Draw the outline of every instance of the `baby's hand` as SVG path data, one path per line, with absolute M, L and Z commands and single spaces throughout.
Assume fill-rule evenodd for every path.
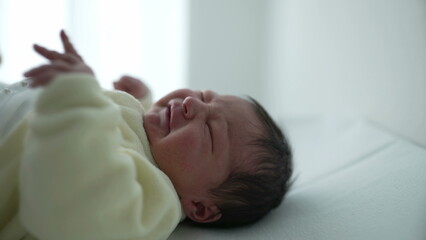
M 47 49 L 38 45 L 34 45 L 34 50 L 39 54 L 49 60 L 50 60 L 50 63 L 31 69 L 23 74 L 24 76 L 32 79 L 31 86 L 33 87 L 44 86 L 50 83 L 57 75 L 65 73 L 86 73 L 94 76 L 92 69 L 84 63 L 83 59 L 77 52 L 74 48 L 65 32 L 61 31 L 60 35 L 61 39 L 64 49 L 64 53 L 61 53 Z
M 55 51 L 49 50 L 43 47 L 34 44 L 35 51 L 46 58 L 50 59 L 50 63 L 32 69 L 24 73 L 25 77 L 31 78 L 31 86 L 35 87 L 48 85 L 57 75 L 65 73 L 86 73 L 92 75 L 94 75 L 90 67 L 85 64 L 81 59 L 72 54 L 66 53 L 62 54 Z
M 128 93 L 135 97 L 137 99 L 141 99 L 145 97 L 149 92 L 148 87 L 140 80 L 136 78 L 128 76 L 122 76 L 118 81 L 114 82 L 113 83 L 114 89 L 123 91 Z

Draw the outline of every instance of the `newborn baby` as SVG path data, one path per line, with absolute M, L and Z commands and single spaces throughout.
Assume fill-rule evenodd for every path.
M 125 77 L 114 84 L 116 91 L 107 91 L 100 88 L 91 69 L 76 52 L 65 33 L 61 31 L 64 53 L 60 53 L 35 45 L 35 51 L 49 60 L 48 64 L 28 70 L 24 75 L 31 79 L 29 83 L 32 88 L 6 93 L 7 97 L 0 98 L 0 109 L 9 109 L 6 113 L 1 112 L 0 119 L 9 114 L 20 112 L 0 140 L 0 239 L 38 239 L 42 240 L 59 239 L 166 239 L 181 220 L 186 218 L 201 225 L 231 227 L 254 222 L 279 205 L 288 189 L 292 166 L 292 155 L 286 138 L 264 109 L 255 100 L 218 94 L 212 91 L 197 91 L 183 89 L 172 92 L 159 100 L 151 107 L 146 106 L 150 94 L 145 85 L 135 78 Z M 10 111 L 14 96 L 30 91 L 32 96 L 25 99 L 27 111 Z

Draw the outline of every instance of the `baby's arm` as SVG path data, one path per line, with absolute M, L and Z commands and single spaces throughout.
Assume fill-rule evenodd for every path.
M 46 240 L 61 239 L 65 240 L 122 239 L 165 239 L 179 222 L 180 214 L 179 200 L 173 198 L 169 189 L 164 187 L 165 182 L 157 173 L 158 169 L 144 160 L 142 155 L 134 149 L 120 144 L 129 136 L 123 134 L 124 129 L 120 125 L 123 121 L 120 108 L 104 95 L 92 73 L 88 72 L 85 64 L 75 56 L 70 58 L 63 54 L 37 47 L 37 52 L 50 59 L 52 63 L 29 71 L 28 75 L 34 79 L 34 86 L 45 86 L 36 104 L 34 113 L 28 124 L 29 128 L 22 160 L 20 178 L 20 219 L 27 230 L 40 239 Z

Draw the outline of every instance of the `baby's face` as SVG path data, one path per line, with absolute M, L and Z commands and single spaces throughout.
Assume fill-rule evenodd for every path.
M 180 197 L 192 196 L 196 197 L 207 196 L 208 190 L 219 185 L 226 180 L 232 169 L 244 165 L 245 151 L 248 140 L 258 133 L 256 127 L 259 121 L 256 115 L 253 105 L 240 97 L 220 95 L 212 91 L 194 91 L 182 88 L 167 95 L 154 104 L 152 109 L 144 115 L 144 127 L 147 133 L 153 155 L 159 167 L 172 181 Z

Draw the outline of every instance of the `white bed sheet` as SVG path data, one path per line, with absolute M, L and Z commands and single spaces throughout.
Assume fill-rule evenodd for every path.
M 267 239 L 312 240 L 355 239 L 420 240 L 426 238 L 426 149 L 420 147 L 390 134 L 365 121 L 336 118 L 311 117 L 284 121 L 284 125 L 294 148 L 295 156 L 295 175 L 297 179 L 292 189 L 281 206 L 259 222 L 251 226 L 237 229 L 219 230 L 197 228 L 185 225 L 179 226 L 169 239 L 173 240 L 180 239 L 226 240 L 237 239 Z

